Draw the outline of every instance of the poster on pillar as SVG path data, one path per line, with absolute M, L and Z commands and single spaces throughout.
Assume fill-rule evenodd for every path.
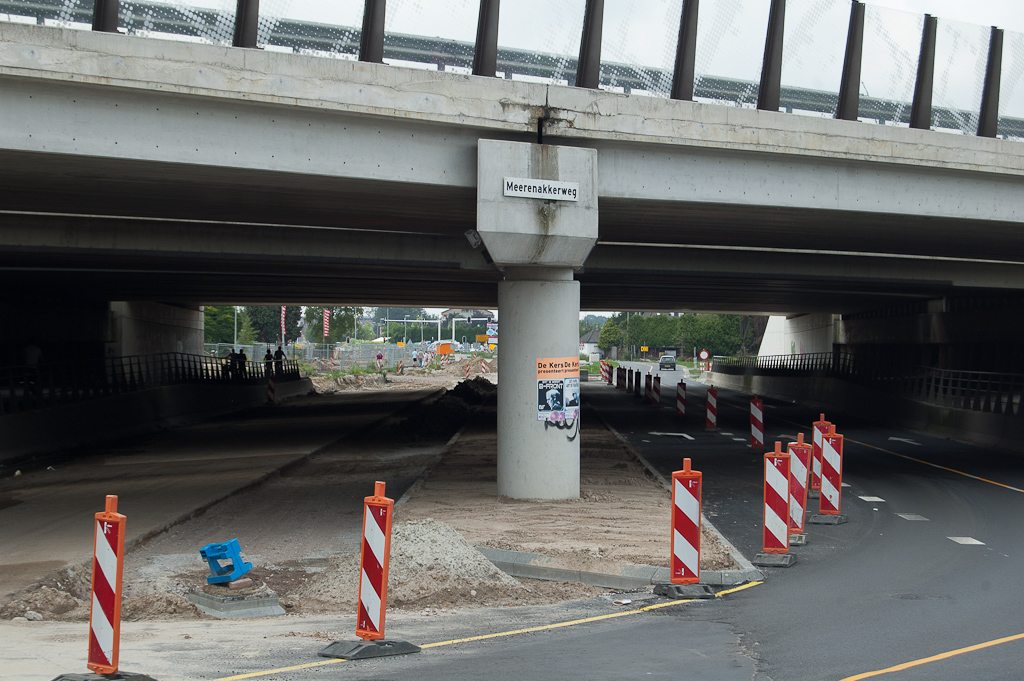
M 569 421 L 578 419 L 580 404 L 579 361 L 578 357 L 544 358 L 537 358 L 537 421 Z

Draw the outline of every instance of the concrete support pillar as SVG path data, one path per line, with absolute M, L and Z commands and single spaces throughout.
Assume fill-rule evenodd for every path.
M 579 284 L 573 278 L 573 271 L 582 265 L 597 239 L 596 150 L 489 140 L 479 141 L 477 231 L 496 267 L 505 274 L 499 288 L 501 378 L 498 383 L 497 482 L 499 493 L 514 498 L 554 500 L 579 497 Z
M 574 281 L 572 268 L 508 268 L 498 290 L 500 328 L 501 378 L 498 383 L 497 474 L 499 494 L 514 498 L 551 499 L 575 498 L 579 496 L 579 463 L 580 423 L 538 421 L 538 407 L 547 398 L 538 391 L 538 359 L 578 357 L 579 282 Z

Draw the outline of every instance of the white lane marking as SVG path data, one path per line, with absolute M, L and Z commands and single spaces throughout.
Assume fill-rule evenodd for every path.
M 693 438 L 685 433 L 663 432 L 651 431 L 648 435 L 657 436 L 683 437 L 693 440 Z
M 885 500 L 879 497 L 875 496 L 859 496 L 859 498 L 866 502 L 884 502 Z
M 916 442 L 912 439 L 905 438 L 889 437 L 888 440 L 891 441 L 896 441 L 917 446 L 921 446 L 921 443 Z
M 691 441 L 695 440 L 695 438 L 687 434 L 683 433 L 682 436 L 687 439 Z
M 952 536 L 947 538 L 959 544 L 964 545 L 985 545 L 985 543 L 971 537 L 952 537 Z
M 719 433 L 724 436 L 731 437 L 733 436 L 733 433 L 721 432 Z
M 847 483 L 843 482 L 842 484 L 841 482 L 841 487 L 845 488 L 849 488 L 851 486 Z
M 648 440 L 642 439 L 642 442 L 646 443 L 650 443 L 652 441 Z
M 765 405 L 764 404 L 765 408 L 772 409 L 777 409 L 777 406 L 773 405 Z
M 908 513 L 897 513 L 898 516 L 906 520 L 911 521 L 928 521 L 929 519 L 925 517 L 918 514 Z
M 745 442 L 746 442 L 746 438 L 734 438 L 736 437 L 732 438 L 734 441 Z

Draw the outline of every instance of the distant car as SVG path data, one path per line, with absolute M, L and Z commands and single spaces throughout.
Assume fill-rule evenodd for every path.
M 659 370 L 676 370 L 676 358 L 670 355 L 662 355 L 659 361 Z

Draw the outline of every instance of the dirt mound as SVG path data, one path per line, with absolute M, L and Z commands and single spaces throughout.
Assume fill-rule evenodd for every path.
M 378 373 L 356 374 L 349 374 L 339 377 L 314 376 L 309 378 L 317 392 L 323 394 L 331 394 L 342 391 L 365 389 L 378 389 L 386 384 L 386 380 Z
M 535 591 L 499 570 L 474 548 L 451 526 L 431 518 L 398 524 L 393 527 L 388 587 L 388 604 L 396 608 L 417 609 L 425 605 L 450 607 L 472 605 L 482 606 L 515 601 L 533 600 Z M 357 605 L 359 578 L 359 554 L 332 557 L 328 567 L 288 595 L 288 601 L 301 601 L 305 610 L 328 609 L 324 606 L 342 606 L 354 609 Z M 572 589 L 570 597 L 579 597 L 578 589 Z M 308 601 L 320 601 L 321 608 Z
M 451 364 L 447 367 L 441 370 L 441 373 L 457 376 L 466 376 L 466 368 L 468 363 L 470 377 L 478 376 L 482 374 L 493 374 L 498 372 L 498 360 L 496 356 L 492 359 L 487 359 L 480 357 L 471 357 Z
M 0 620 L 9 620 L 15 617 L 23 617 L 30 611 L 41 614 L 44 619 L 79 619 L 81 614 L 75 611 L 86 611 L 87 606 L 85 602 L 76 598 L 67 592 L 43 585 L 29 590 L 0 608 Z
M 460 399 L 467 404 L 478 405 L 485 403 L 495 395 L 497 390 L 496 385 L 479 376 L 466 381 L 461 381 L 448 393 Z
M 122 620 L 127 621 L 160 620 L 175 619 L 193 619 L 208 618 L 182 595 L 163 593 L 157 593 L 124 600 L 122 604 Z

